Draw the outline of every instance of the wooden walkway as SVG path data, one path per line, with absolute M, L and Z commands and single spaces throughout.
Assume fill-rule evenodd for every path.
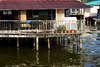
M 39 32 L 39 33 L 27 31 L 28 32 L 23 31 L 25 32 L 21 31 L 0 31 L 0 37 L 4 37 L 8 38 L 12 37 L 19 38 L 19 37 L 23 38 L 34 37 L 38 37 L 36 36 L 41 37 L 65 37 L 69 36 L 82 35 L 82 32 L 72 33 L 48 33 L 44 32 L 43 34 L 43 32 Z

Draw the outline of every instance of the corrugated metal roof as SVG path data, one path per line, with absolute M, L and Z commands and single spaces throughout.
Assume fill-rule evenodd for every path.
M 55 9 L 68 8 L 90 8 L 90 6 L 84 4 L 78 1 L 74 1 L 74 0 L 73 1 L 67 0 L 1 0 L 0 3 L 0 10 L 17 10 L 30 9 Z
M 88 5 L 100 5 L 100 0 L 95 0 L 97 1 L 92 1 L 84 4 Z

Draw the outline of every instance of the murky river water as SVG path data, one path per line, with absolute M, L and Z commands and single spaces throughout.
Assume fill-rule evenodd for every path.
M 100 67 L 100 34 L 95 33 L 93 34 L 84 34 L 84 36 L 82 36 L 82 40 L 83 48 L 81 51 L 79 49 L 73 50 L 72 45 L 74 45 L 70 43 L 71 46 L 69 51 L 67 47 L 66 48 L 66 44 L 64 45 L 55 44 L 51 44 L 50 50 L 48 49 L 47 44 L 43 44 L 45 43 L 39 45 L 39 51 L 37 51 L 31 46 L 26 46 L 18 48 L 15 47 L 17 46 L 8 46 L 8 45 L 9 44 L 5 44 L 3 45 L 7 45 L 7 46 L 0 46 L 0 67 Z M 80 44 L 78 43 L 77 43 L 78 45 Z

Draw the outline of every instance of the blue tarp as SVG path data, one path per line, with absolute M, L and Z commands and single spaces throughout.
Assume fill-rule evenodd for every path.
M 26 23 L 30 23 L 32 21 L 30 20 L 26 20 Z
M 97 1 L 92 1 L 84 4 L 88 5 L 100 5 L 100 0 L 95 0 Z
M 30 22 L 29 24 L 32 26 L 38 26 L 43 24 L 40 22 Z

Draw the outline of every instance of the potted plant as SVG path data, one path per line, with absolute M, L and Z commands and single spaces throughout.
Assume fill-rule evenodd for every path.
M 73 30 L 72 28 L 71 33 L 74 33 L 74 29 Z
M 54 33 L 57 33 L 57 30 L 55 30 Z
M 60 25 L 57 30 L 61 33 L 64 33 L 66 30 L 66 25 Z
M 66 25 L 62 25 L 62 30 L 65 34 L 66 29 Z
M 67 33 L 71 33 L 71 30 L 67 30 Z
M 61 25 L 57 28 L 58 32 L 63 33 L 62 28 L 62 26 Z
M 74 30 L 75 34 L 77 31 L 75 28 Z

